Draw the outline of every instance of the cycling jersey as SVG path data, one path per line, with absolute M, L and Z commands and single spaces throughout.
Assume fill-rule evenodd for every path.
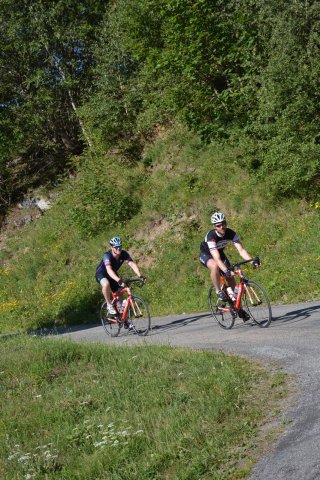
M 231 242 L 236 243 L 240 243 L 240 240 L 237 234 L 231 228 L 227 228 L 224 235 L 220 235 L 214 230 L 210 230 L 206 235 L 205 239 L 201 242 L 200 249 L 200 260 L 205 266 L 208 260 L 212 257 L 210 250 L 213 249 L 218 249 L 220 254 L 221 260 L 228 260 L 224 252 L 224 247 Z
M 96 272 L 96 277 L 97 275 L 101 278 L 110 278 L 107 272 L 106 266 L 107 267 L 111 267 L 114 272 L 117 272 L 125 260 L 127 262 L 132 261 L 132 259 L 128 252 L 124 250 L 121 251 L 119 258 L 115 258 L 112 254 L 111 250 L 110 250 L 106 252 L 105 253 L 101 261 L 97 267 Z

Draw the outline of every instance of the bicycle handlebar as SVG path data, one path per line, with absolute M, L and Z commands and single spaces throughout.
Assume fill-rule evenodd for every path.
M 240 262 L 233 264 L 232 263 L 229 267 L 230 270 L 234 270 L 236 268 L 241 266 L 242 265 L 252 262 L 256 260 L 258 260 L 259 257 L 254 257 L 254 258 Z
M 130 286 L 133 283 L 139 283 L 140 285 L 141 286 L 146 282 L 138 278 L 134 279 L 127 278 L 129 279 L 124 279 L 124 283 L 126 286 Z

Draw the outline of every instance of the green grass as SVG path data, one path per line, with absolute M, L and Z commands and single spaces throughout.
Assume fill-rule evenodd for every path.
M 98 310 L 102 295 L 94 277 L 95 269 L 106 247 L 106 241 L 115 235 L 123 236 L 124 244 L 149 280 L 140 295 L 150 303 L 151 315 L 207 311 L 207 293 L 210 283 L 208 271 L 199 263 L 199 245 L 210 227 L 210 216 L 215 209 L 222 209 L 228 217 L 230 226 L 236 230 L 248 251 L 253 255 L 260 255 L 264 267 L 258 272 L 248 271 L 248 275 L 263 285 L 272 303 L 296 303 L 320 298 L 319 278 L 320 266 L 317 239 L 320 226 L 319 205 L 300 199 L 285 199 L 278 205 L 272 201 L 266 186 L 243 170 L 238 163 L 243 153 L 238 148 L 213 144 L 204 146 L 198 138 L 180 127 L 175 127 L 144 147 L 143 162 L 127 168 L 111 158 L 86 159 L 78 181 L 71 181 L 59 187 L 60 194 L 58 202 L 38 221 L 18 231 L 16 235 L 8 239 L 1 255 L 0 282 L 0 332 L 24 331 L 55 324 L 73 324 L 99 321 Z M 94 179 L 98 171 L 100 178 L 108 177 L 109 170 L 121 172 L 117 191 L 134 192 L 136 204 L 140 202 L 140 210 L 124 222 L 116 221 L 111 225 L 101 216 L 101 229 L 97 232 L 87 230 L 91 216 L 90 201 L 85 209 L 82 204 L 82 188 L 86 187 L 86 199 L 91 200 L 95 214 L 92 228 L 96 228 L 99 211 L 108 208 L 108 189 L 97 198 Z M 226 252 L 233 263 L 240 260 L 235 249 L 231 248 Z M 72 213 L 80 204 L 82 213 L 75 223 Z M 122 277 L 133 272 L 121 270 Z
M 247 478 L 259 452 L 265 449 L 273 436 L 259 435 L 260 429 L 279 406 L 279 402 L 287 394 L 286 377 L 280 372 L 270 373 L 248 361 L 220 353 L 202 352 L 166 347 L 136 347 L 120 348 L 79 344 L 47 338 L 16 336 L 1 340 L 0 371 L 1 380 L 0 441 L 0 477 L 12 480 L 24 478 L 69 480 L 74 479 L 92 480 L 209 479 L 221 480 Z

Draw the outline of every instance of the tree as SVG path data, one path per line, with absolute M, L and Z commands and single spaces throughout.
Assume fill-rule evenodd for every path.
M 12 196 L 41 180 L 41 182 L 62 170 L 69 156 L 81 153 L 85 145 L 90 143 L 78 109 L 86 97 L 92 81 L 93 60 L 92 52 L 99 26 L 108 2 L 103 0 L 91 0 L 84 2 L 73 0 L 55 0 L 49 3 L 44 1 L 3 0 L 0 5 L 0 38 L 2 47 L 0 54 L 0 69 L 2 81 L 0 88 L 0 125 L 2 145 L 0 151 L 0 174 L 7 179 L 6 190 L 0 190 L 1 205 L 9 202 Z

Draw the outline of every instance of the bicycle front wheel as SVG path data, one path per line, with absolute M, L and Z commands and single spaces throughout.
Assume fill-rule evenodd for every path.
M 135 296 L 132 296 L 128 313 L 128 320 L 132 326 L 134 331 L 139 335 L 143 336 L 147 335 L 150 329 L 151 324 L 151 320 L 149 310 L 146 302 L 139 297 Z
M 259 284 L 254 281 L 249 280 L 245 285 L 245 289 L 243 295 L 244 305 L 250 316 L 256 324 L 263 328 L 265 328 L 269 326 L 272 320 L 272 315 L 271 306 L 269 300 L 265 291 Z
M 230 329 L 233 327 L 235 320 L 235 316 L 230 310 L 230 306 L 228 302 L 224 302 L 218 298 L 214 286 L 211 286 L 208 293 L 208 302 L 211 313 L 213 317 L 223 329 Z
M 120 329 L 120 325 L 117 320 L 116 318 L 110 318 L 108 315 L 108 311 L 107 304 L 108 303 L 104 302 L 101 307 L 100 312 L 100 317 L 102 325 L 107 334 L 113 337 L 115 337 L 119 335 Z

